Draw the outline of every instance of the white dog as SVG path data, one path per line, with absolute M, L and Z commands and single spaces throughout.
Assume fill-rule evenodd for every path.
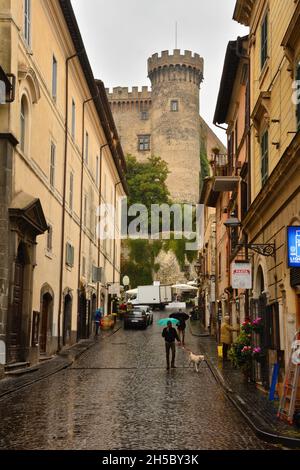
M 205 362 L 205 356 L 203 355 L 196 355 L 191 352 L 189 356 L 189 368 L 192 363 L 194 365 L 197 372 L 199 372 L 199 366 L 204 360 Z

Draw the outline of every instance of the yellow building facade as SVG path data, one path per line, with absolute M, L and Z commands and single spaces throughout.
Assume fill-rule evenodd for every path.
M 214 123 L 227 125 L 228 147 L 226 156 L 215 155 L 214 176 L 206 180 L 201 195 L 201 202 L 210 207 L 216 207 L 216 297 L 221 314 L 230 313 L 232 322 L 262 318 L 264 327 L 261 335 L 255 337 L 256 345 L 262 347 L 264 357 L 252 370 L 252 379 L 268 389 L 271 384 L 275 363 L 280 365 L 280 382 L 289 359 L 292 340 L 300 327 L 300 267 L 289 262 L 289 254 L 297 252 L 297 239 L 289 244 L 287 227 L 291 227 L 295 234 L 300 226 L 300 53 L 300 2 L 292 0 L 237 0 L 233 18 L 250 29 L 248 36 L 229 43 L 226 55 Z M 231 262 L 250 261 L 252 270 L 252 289 L 235 289 L 231 276 Z
M 107 311 L 110 306 L 108 284 L 120 282 L 120 239 L 99 240 L 97 229 L 101 221 L 97 214 L 99 203 L 117 207 L 117 217 L 113 231 L 116 236 L 120 233 L 120 198 L 126 194 L 125 161 L 107 99 L 103 83 L 94 79 L 70 1 L 27 0 L 21 1 L 0 0 L 0 39 L 4 47 L 0 47 L 1 80 L 6 86 L 6 95 L 0 106 L 1 200 L 1 296 L 0 319 L 1 363 L 36 362 L 41 354 L 49 356 L 61 348 L 91 335 L 95 309 L 101 306 Z
M 273 257 L 253 252 L 253 285 L 252 298 L 258 300 L 258 309 L 265 309 L 265 318 L 268 325 L 269 334 L 264 338 L 267 354 L 267 364 L 268 373 L 265 379 L 266 385 L 270 384 L 273 365 L 278 362 L 283 366 L 288 362 L 291 344 L 295 333 L 300 327 L 300 284 L 299 267 L 290 268 L 288 264 L 288 253 L 287 226 L 300 226 L 300 166 L 299 162 L 300 146 L 299 92 L 300 64 L 300 8 L 299 1 L 263 0 L 237 0 L 234 15 L 235 20 L 249 27 L 250 91 L 251 143 L 250 163 L 251 179 L 250 207 L 243 221 L 243 232 L 247 235 L 249 243 L 254 244 L 270 245 L 274 250 Z

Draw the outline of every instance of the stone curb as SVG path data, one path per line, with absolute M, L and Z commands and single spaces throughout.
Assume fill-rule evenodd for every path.
M 243 416 L 255 433 L 257 437 L 264 441 L 285 446 L 291 448 L 296 449 L 300 449 L 300 439 L 278 434 L 274 434 L 273 432 L 266 429 L 261 429 L 254 421 L 249 415 L 247 408 L 243 406 L 243 402 L 240 396 L 232 390 L 221 373 L 210 359 L 205 349 L 202 346 L 202 350 L 206 357 L 206 361 L 208 366 L 217 382 L 221 385 L 224 390 L 227 397 L 236 408 Z M 190 324 L 190 331 L 193 336 L 198 337 L 204 337 L 204 335 L 200 335 L 193 332 Z
M 23 378 L 27 374 L 34 375 L 34 372 L 41 372 L 44 365 L 45 371 L 44 375 L 43 373 L 38 377 L 33 377 L 33 379 L 20 384 L 20 386 L 16 385 L 17 381 L 21 377 L 11 377 L 11 383 L 5 391 L 1 392 L 1 386 L 5 385 L 0 379 L 0 400 L 15 392 L 31 385 L 51 376 L 71 366 L 77 359 L 99 342 L 96 340 L 87 340 L 82 343 L 77 343 L 68 350 L 63 351 L 50 360 L 46 363 L 37 365 L 34 370 L 28 370 L 28 372 L 24 372 Z M 121 329 L 121 325 L 107 335 L 103 336 L 102 340 L 110 337 L 117 333 Z M 59 364 L 50 371 L 49 370 L 49 366 L 54 365 L 54 360 Z

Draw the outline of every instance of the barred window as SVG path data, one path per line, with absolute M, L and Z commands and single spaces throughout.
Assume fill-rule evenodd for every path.
M 150 135 L 139 135 L 138 138 L 138 150 L 141 151 L 149 151 L 150 149 Z

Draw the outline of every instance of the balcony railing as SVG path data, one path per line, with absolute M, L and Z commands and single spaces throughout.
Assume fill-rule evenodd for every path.
M 213 176 L 232 176 L 232 165 L 229 158 L 227 154 L 213 154 L 210 162 L 213 172 Z

